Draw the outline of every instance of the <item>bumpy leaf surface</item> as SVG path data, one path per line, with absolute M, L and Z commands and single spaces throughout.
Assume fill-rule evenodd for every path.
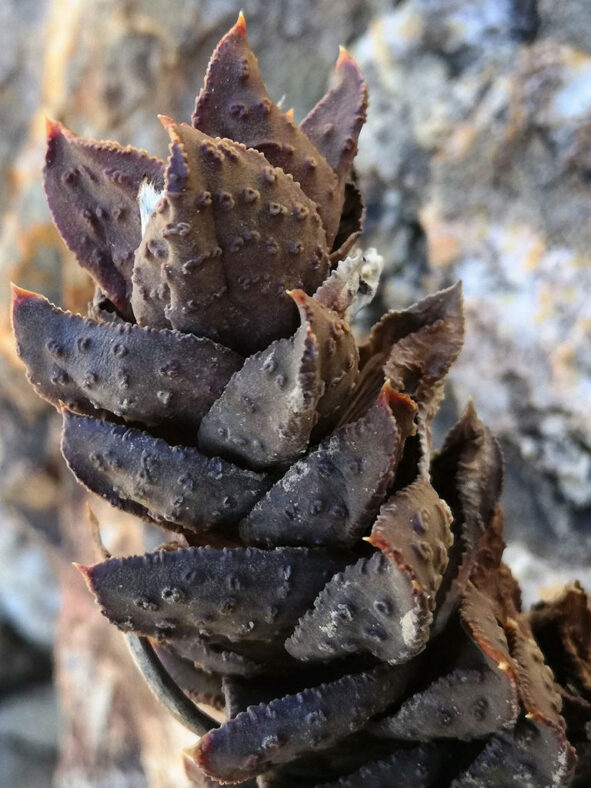
M 311 433 L 320 415 L 324 426 L 337 418 L 341 399 L 350 392 L 357 373 L 357 353 L 354 339 L 346 322 L 299 290 L 290 293 L 300 312 L 301 326 L 292 339 L 278 340 L 262 351 L 248 358 L 242 368 L 232 379 L 203 421 L 199 433 L 199 444 L 206 451 L 232 457 L 252 467 L 260 468 L 292 460 L 305 450 Z
M 206 530 L 235 522 L 243 517 L 268 487 L 268 479 L 263 475 L 236 467 L 218 458 L 208 458 L 192 448 L 175 447 L 142 431 L 65 412 L 62 451 L 71 470 L 87 488 L 105 498 L 114 506 L 129 510 L 128 501 L 135 505 L 130 508 L 137 513 L 141 511 L 153 521 L 171 523 L 193 531 Z
M 301 322 L 309 327 L 316 340 L 318 348 L 318 359 L 319 375 L 322 382 L 322 391 L 317 407 L 321 427 L 325 430 L 337 422 L 342 408 L 353 388 L 358 372 L 359 356 L 355 339 L 346 320 L 301 290 L 294 290 L 290 294 L 299 310 Z
M 207 774 L 224 781 L 240 781 L 264 771 L 272 765 L 288 762 L 299 754 L 327 747 L 364 726 L 368 720 L 396 701 L 405 690 L 409 676 L 407 669 L 380 666 L 370 672 L 346 676 L 338 680 L 263 704 L 252 706 L 205 736 L 191 753 L 199 765 Z
M 185 124 L 177 124 L 166 118 L 164 123 L 172 139 L 166 173 L 166 190 L 148 221 L 143 240 L 136 253 L 133 277 L 133 309 L 139 323 L 159 327 L 171 327 L 213 339 L 244 354 L 256 351 L 278 337 L 289 335 L 295 329 L 296 313 L 286 290 L 301 288 L 312 294 L 326 276 L 329 265 L 324 231 L 315 204 L 307 198 L 296 181 L 280 169 L 271 166 L 262 154 L 230 140 L 213 139 Z
M 127 323 L 98 323 L 60 310 L 41 296 L 15 288 L 13 302 L 13 323 L 19 354 L 27 368 L 28 375 L 37 392 L 56 406 L 63 401 L 71 410 L 94 415 L 97 410 L 111 412 L 128 420 L 140 422 L 149 426 L 170 423 L 187 432 L 186 443 L 196 443 L 198 427 L 201 419 L 220 395 L 229 379 L 242 366 L 243 358 L 207 339 L 194 337 L 167 330 L 156 331 Z
M 350 547 L 359 540 L 373 520 L 393 478 L 407 436 L 411 430 L 415 407 L 410 400 L 386 387 L 377 402 L 363 418 L 342 428 L 322 441 L 318 447 L 291 467 L 285 475 L 253 509 L 239 528 L 243 541 L 269 547 L 279 544 L 331 545 L 337 547 Z
M 371 728 L 374 733 L 394 738 L 424 741 L 434 739 L 451 738 L 461 740 L 480 738 L 512 726 L 515 722 L 519 713 L 516 684 L 516 667 L 510 655 L 506 638 L 493 613 L 491 601 L 470 585 L 462 601 L 461 618 L 471 642 L 464 649 L 455 668 L 406 700 L 396 714 L 381 721 Z
M 344 199 L 344 187 L 327 161 L 303 131 L 270 99 L 259 69 L 257 60 L 248 43 L 244 18 L 240 17 L 237 23 L 219 43 L 210 61 L 204 86 L 197 99 L 192 120 L 194 127 L 213 137 L 226 137 L 261 151 L 270 163 L 288 173 L 300 184 L 305 194 L 318 206 L 326 232 L 327 242 L 330 248 L 337 232 Z
M 315 601 L 314 608 L 304 616 L 286 645 L 287 651 L 299 659 L 330 658 L 343 654 L 366 650 L 383 660 L 394 664 L 406 661 L 423 649 L 428 639 L 435 595 L 447 562 L 447 550 L 451 541 L 449 527 L 451 516 L 445 503 L 440 500 L 427 481 L 421 480 L 395 494 L 381 509 L 369 541 L 381 551 L 370 558 L 363 558 L 333 578 Z
M 584 738 L 585 727 L 591 720 L 591 609 L 587 595 L 579 583 L 575 582 L 566 586 L 550 598 L 535 605 L 529 614 L 528 620 L 536 640 L 554 674 L 563 698 L 563 712 L 570 732 L 577 731 L 579 737 Z
M 366 112 L 368 103 L 367 86 L 356 63 L 347 51 L 342 47 L 335 68 L 333 86 L 311 111 L 300 125 L 301 130 L 307 135 L 342 180 L 349 177 L 357 150 L 357 141 L 362 127 L 366 119 Z
M 132 316 L 130 305 L 133 255 L 141 240 L 140 212 L 137 201 L 138 190 L 144 178 L 155 183 L 158 189 L 162 188 L 163 176 L 163 163 L 140 150 L 129 147 L 124 148 L 113 142 L 99 142 L 78 137 L 57 122 L 48 121 L 48 141 L 44 173 L 46 194 L 55 224 L 71 251 L 75 253 L 80 265 L 91 274 L 118 309 L 128 318 Z
M 325 551 L 300 548 L 282 548 L 272 551 L 263 551 L 252 548 L 226 548 L 219 550 L 206 547 L 159 552 L 122 559 L 113 559 L 82 569 L 105 615 L 121 629 L 159 638 L 186 638 L 201 634 L 222 635 L 232 641 L 247 640 L 274 640 L 291 627 L 331 576 L 342 567 L 344 561 L 329 557 Z
M 554 730 L 522 718 L 517 723 L 513 732 L 496 734 L 490 738 L 482 751 L 462 774 L 452 781 L 451 788 L 489 788 L 496 786 L 507 788 L 562 788 L 569 785 L 572 766 L 567 741 L 558 739 Z
M 369 762 L 358 770 L 333 782 L 323 784 L 317 788 L 383 788 L 430 788 L 436 785 L 436 778 L 441 769 L 445 759 L 440 747 L 425 745 L 421 745 L 408 750 L 399 749 L 384 759 Z

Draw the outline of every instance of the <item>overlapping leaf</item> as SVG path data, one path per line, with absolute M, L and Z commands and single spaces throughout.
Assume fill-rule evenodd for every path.
M 338 175 L 306 134 L 270 99 L 259 70 L 257 60 L 248 43 L 244 18 L 240 16 L 236 24 L 219 43 L 210 61 L 204 87 L 197 99 L 193 119 L 193 126 L 213 137 L 226 137 L 260 150 L 272 164 L 291 174 L 305 192 L 319 207 L 326 233 L 329 249 L 335 239 L 343 206 L 345 181 L 350 169 L 359 131 L 364 120 L 366 88 L 357 68 L 351 58 L 341 57 L 337 63 L 338 93 L 347 101 L 332 129 L 327 129 L 327 122 L 319 126 L 326 111 L 326 104 L 317 107 L 307 125 L 323 145 L 323 152 L 327 153 L 338 169 Z M 326 97 L 327 104 L 333 104 L 334 93 Z
M 341 47 L 333 78 L 334 84 L 326 94 L 310 112 L 300 125 L 301 130 L 307 135 L 341 179 L 345 179 L 349 177 L 357 150 L 357 139 L 365 121 L 368 102 L 367 87 L 356 63 L 348 52 Z
M 294 464 L 259 502 L 240 526 L 240 535 L 245 542 L 269 547 L 279 544 L 330 545 L 343 548 L 351 547 L 360 539 L 374 518 L 392 480 L 403 449 L 405 439 L 412 430 L 415 407 L 409 399 L 399 395 L 386 385 L 376 404 L 359 420 L 343 427 L 325 439 L 303 459 Z
M 380 550 L 370 558 L 363 558 L 333 577 L 314 602 L 314 609 L 305 614 L 286 644 L 287 651 L 299 659 L 326 659 L 349 653 L 368 651 L 382 660 L 393 664 L 407 661 L 423 649 L 428 639 L 435 598 L 447 560 L 447 551 L 451 542 L 449 509 L 426 480 L 420 480 L 397 493 L 382 507 L 369 541 Z
M 405 310 L 389 312 L 373 327 L 367 342 L 360 347 L 360 374 L 354 398 L 347 411 L 349 419 L 375 397 L 386 377 L 395 389 L 412 397 L 417 403 L 428 427 L 442 397 L 445 376 L 461 350 L 464 334 L 464 324 L 461 282 L 454 286 L 426 298 Z
M 185 442 L 195 443 L 200 420 L 222 392 L 231 375 L 241 367 L 243 358 L 207 339 L 194 337 L 167 330 L 158 331 L 126 323 L 98 323 L 60 310 L 41 296 L 15 287 L 13 301 L 13 323 L 19 354 L 26 366 L 29 378 L 39 394 L 56 406 L 62 400 L 71 410 L 98 415 L 97 411 L 105 411 L 147 425 L 171 424 L 185 432 Z
M 55 224 L 70 249 L 75 253 L 80 265 L 91 274 L 118 309 L 128 318 L 132 316 L 130 307 L 133 255 L 141 240 L 140 213 L 136 195 L 144 178 L 162 188 L 163 176 L 163 162 L 131 147 L 124 148 L 113 142 L 99 142 L 78 137 L 59 123 L 47 121 L 48 141 L 44 174 L 45 191 Z
M 248 358 L 240 371 L 235 375 L 202 422 L 199 433 L 199 444 L 204 451 L 234 458 L 253 467 L 261 468 L 290 461 L 302 454 L 320 417 L 320 426 L 324 426 L 338 416 L 340 401 L 351 389 L 357 373 L 357 352 L 354 339 L 346 322 L 298 289 L 290 293 L 300 312 L 302 324 L 292 339 L 274 341 L 264 350 Z
M 438 593 L 436 631 L 442 629 L 458 602 L 476 562 L 481 539 L 492 518 L 501 492 L 503 480 L 503 463 L 501 451 L 496 439 L 477 417 L 474 407 L 470 402 L 457 424 L 450 431 L 439 454 L 434 458 L 431 468 L 433 484 L 440 496 L 449 504 L 454 517 L 452 525 L 454 544 L 450 552 L 450 562 Z
M 157 522 L 174 524 L 193 531 L 207 530 L 236 522 L 243 517 L 267 489 L 269 482 L 266 476 L 236 467 L 216 457 L 207 457 L 189 447 L 175 447 L 140 430 L 118 426 L 93 418 L 65 412 L 62 451 L 71 470 L 87 488 L 107 499 L 112 505 Z
M 278 337 L 289 335 L 295 329 L 295 311 L 286 290 L 301 288 L 312 294 L 326 276 L 329 265 L 323 227 L 314 203 L 306 197 L 297 183 L 281 169 L 272 167 L 262 154 L 230 140 L 213 139 L 190 126 L 163 119 L 171 138 L 165 191 L 150 218 L 135 257 L 132 300 L 137 322 L 155 327 L 170 327 L 214 339 L 245 354 L 254 352 Z
M 516 685 L 516 667 L 511 657 L 505 636 L 494 615 L 491 602 L 473 586 L 469 586 L 463 598 L 460 615 L 469 639 L 453 669 L 405 701 L 393 716 L 386 718 L 372 728 L 373 732 L 396 739 L 426 741 L 443 738 L 467 740 L 483 737 L 514 725 L 519 712 Z
M 270 766 L 290 761 L 299 754 L 325 748 L 365 726 L 368 720 L 397 700 L 405 690 L 410 672 L 404 667 L 380 666 L 369 672 L 347 676 L 319 686 L 263 704 L 252 706 L 202 738 L 191 753 L 199 766 L 208 774 L 224 782 L 237 782 L 267 770 Z
M 535 605 L 529 614 L 528 620 L 536 640 L 554 674 L 563 699 L 563 713 L 570 733 L 580 739 L 585 737 L 585 727 L 591 720 L 591 609 L 586 592 L 578 582 L 567 585 L 551 597 Z
M 411 749 L 398 749 L 384 759 L 370 761 L 359 769 L 333 782 L 324 783 L 316 788 L 376 788 L 429 788 L 436 785 L 436 780 L 446 759 L 442 747 L 433 745 L 420 745 Z
M 121 629 L 158 638 L 188 638 L 201 634 L 225 636 L 229 641 L 252 640 L 276 640 L 291 627 L 331 576 L 343 567 L 343 560 L 330 557 L 325 551 L 300 548 L 282 548 L 272 551 L 264 551 L 253 548 L 226 548 L 219 550 L 208 547 L 200 547 L 158 552 L 122 559 L 113 559 L 82 569 L 90 588 L 107 617 Z

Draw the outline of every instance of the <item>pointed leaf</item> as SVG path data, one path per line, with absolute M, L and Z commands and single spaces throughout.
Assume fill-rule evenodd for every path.
M 410 400 L 386 387 L 377 402 L 364 417 L 324 439 L 317 448 L 290 468 L 285 475 L 253 509 L 240 527 L 240 535 L 245 542 L 268 547 L 280 544 L 328 545 L 336 547 L 351 547 L 359 540 L 373 520 L 393 478 L 407 436 L 411 431 L 415 408 Z
M 192 531 L 206 530 L 235 522 L 243 516 L 269 486 L 265 476 L 236 467 L 218 458 L 208 458 L 192 448 L 173 446 L 144 432 L 65 412 L 62 451 L 71 470 L 87 488 L 103 497 L 116 507 L 130 510 L 140 516 L 142 511 L 154 522 L 172 523 Z
M 209 732 L 189 753 L 204 771 L 219 780 L 236 782 L 265 771 L 272 765 L 288 762 L 301 754 L 327 747 L 359 729 L 363 728 L 369 719 L 382 711 L 401 696 L 407 685 L 409 674 L 405 667 L 399 668 L 380 666 L 367 673 L 346 676 L 335 681 L 263 704 L 251 707 L 225 723 L 217 730 Z
M 202 421 L 199 430 L 199 446 L 205 452 L 228 457 L 254 468 L 263 468 L 292 460 L 304 451 L 317 418 L 316 407 L 322 392 L 322 382 L 320 378 L 318 344 L 308 325 L 303 324 L 292 339 L 277 340 L 269 345 L 267 349 L 247 358 L 241 370 L 234 375 L 219 398 Z
M 494 615 L 491 602 L 470 585 L 462 604 L 461 615 L 466 631 L 470 638 L 455 668 L 406 700 L 393 716 L 385 718 L 371 728 L 373 733 L 398 739 L 425 741 L 444 738 L 467 740 L 483 737 L 514 725 L 519 713 L 516 685 L 516 671 L 505 636 Z
M 503 461 L 499 444 L 491 432 L 478 418 L 471 402 L 457 423 L 449 433 L 441 450 L 432 462 L 431 469 L 433 484 L 440 496 L 449 504 L 454 517 L 452 528 L 454 543 L 450 553 L 450 561 L 437 597 L 437 618 L 433 630 L 439 632 L 444 626 L 457 604 L 476 563 L 481 539 L 493 516 L 503 483 Z
M 569 731 L 576 730 L 582 734 L 586 725 L 591 719 L 591 609 L 586 592 L 577 581 L 565 586 L 545 601 L 537 603 L 529 613 L 528 620 L 536 640 L 547 662 L 554 674 L 563 698 L 563 711 Z
M 410 396 L 416 401 L 428 427 L 442 398 L 445 376 L 458 355 L 463 344 L 464 324 L 461 283 L 426 298 L 405 310 L 388 312 L 372 329 L 368 341 L 360 347 L 361 369 L 354 397 L 349 411 L 353 413 L 374 397 L 386 377 L 397 390 Z
M 334 74 L 334 85 L 310 112 L 300 125 L 301 130 L 308 136 L 341 179 L 347 179 L 350 175 L 354 158 L 356 154 L 358 137 L 365 120 L 368 103 L 368 93 L 367 86 L 355 61 L 347 51 L 341 47 Z
M 286 643 L 287 652 L 300 659 L 329 659 L 349 653 L 368 651 L 380 659 L 395 664 L 409 660 L 424 648 L 428 640 L 435 595 L 447 562 L 447 550 L 451 541 L 449 527 L 451 516 L 447 507 L 426 481 L 421 480 L 395 494 L 382 508 L 369 541 L 381 550 L 369 558 L 364 558 L 333 577 L 314 602 L 314 608 L 305 614 Z
M 513 732 L 494 734 L 484 748 L 466 770 L 451 782 L 451 788 L 489 788 L 496 786 L 507 788 L 565 788 L 570 785 L 574 759 L 574 752 L 565 737 L 553 729 L 522 718 L 518 722 Z
M 292 175 L 307 196 L 317 205 L 326 231 L 327 243 L 330 248 L 337 232 L 344 199 L 344 185 L 323 156 L 307 136 L 270 98 L 260 73 L 257 60 L 248 43 L 244 18 L 241 16 L 235 26 L 222 38 L 210 60 L 204 86 L 197 99 L 192 119 L 194 127 L 213 137 L 225 137 L 259 150 L 272 165 Z
M 44 171 L 45 189 L 51 212 L 56 225 L 69 248 L 76 256 L 81 266 L 89 272 L 125 317 L 130 318 L 131 277 L 134 253 L 141 240 L 140 212 L 136 199 L 141 182 L 146 178 L 162 187 L 163 163 L 142 151 L 129 147 L 124 148 L 113 142 L 99 142 L 78 137 L 59 123 L 49 120 L 46 160 Z
M 316 340 L 318 352 L 319 375 L 323 383 L 323 392 L 318 402 L 317 410 L 321 424 L 325 429 L 335 424 L 338 419 L 343 401 L 346 401 L 352 389 L 358 373 L 359 356 L 355 338 L 347 322 L 340 316 L 301 290 L 293 290 L 290 294 L 298 309 L 302 325 L 308 325 Z
M 305 450 L 311 433 L 320 415 L 323 429 L 332 424 L 342 399 L 350 392 L 357 372 L 357 351 L 354 338 L 344 321 L 300 290 L 289 292 L 299 309 L 302 325 L 292 339 L 273 342 L 268 348 L 248 358 L 241 370 L 234 376 L 201 424 L 198 441 L 203 450 L 232 458 L 256 468 L 261 468 L 292 460 Z
M 266 346 L 273 339 L 290 334 L 295 329 L 295 311 L 286 291 L 297 287 L 312 293 L 325 278 L 329 266 L 324 232 L 315 206 L 304 194 L 298 184 L 281 170 L 272 167 L 261 154 L 229 140 L 213 139 L 189 126 L 163 119 L 172 140 L 166 174 L 166 189 L 149 220 L 134 263 L 132 304 L 139 323 L 158 327 L 171 326 L 185 332 L 206 336 L 247 354 Z
M 206 546 L 153 553 L 121 559 L 113 559 L 88 567 L 81 568 L 105 615 L 121 629 L 159 638 L 186 638 L 201 634 L 220 635 L 233 640 L 274 640 L 291 627 L 331 576 L 343 566 L 343 561 L 329 557 L 325 551 L 291 548 L 263 551 L 252 548 L 225 548 L 220 551 Z
M 233 373 L 239 369 L 243 361 L 241 357 L 207 339 L 194 337 L 167 330 L 157 331 L 126 323 L 98 323 L 58 309 L 44 298 L 28 291 L 13 288 L 13 323 L 19 355 L 26 365 L 29 378 L 40 395 L 56 406 L 62 400 L 74 411 L 98 415 L 96 411 L 108 411 L 129 420 L 149 425 L 172 423 L 177 428 L 188 431 L 187 441 L 195 443 L 200 420 L 219 396 Z
M 383 759 L 369 762 L 356 771 L 349 774 L 333 782 L 324 783 L 316 788 L 385 788 L 430 788 L 437 785 L 436 779 L 445 762 L 444 755 L 440 746 L 428 745 L 422 745 L 406 750 L 400 749 Z

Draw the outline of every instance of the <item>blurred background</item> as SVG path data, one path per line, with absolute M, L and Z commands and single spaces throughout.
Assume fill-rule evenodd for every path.
M 386 262 L 381 294 L 366 322 L 386 309 L 404 307 L 423 295 L 462 279 L 466 296 L 467 342 L 452 375 L 437 427 L 438 440 L 472 395 L 479 413 L 501 439 L 506 460 L 507 559 L 523 583 L 528 603 L 544 588 L 574 575 L 591 586 L 591 17 L 587 0 L 372 0 L 283 0 L 273 3 L 249 0 L 0 0 L 0 515 L 0 786 L 37 787 L 165 788 L 184 785 L 178 753 L 192 738 L 158 710 L 134 672 L 118 633 L 101 619 L 70 561 L 93 561 L 84 493 L 66 473 L 59 452 L 59 418 L 29 388 L 11 342 L 8 312 L 10 279 L 76 311 L 83 311 L 91 289 L 51 225 L 41 186 L 45 112 L 84 136 L 117 139 L 165 157 L 167 142 L 156 113 L 188 120 L 213 47 L 244 8 L 251 42 L 273 98 L 293 107 L 299 121 L 323 93 L 341 43 L 358 59 L 370 87 L 370 113 L 360 141 L 357 170 L 368 206 L 364 247 L 377 246 Z M 121 552 L 142 551 L 142 528 L 94 500 L 92 504 L 109 544 Z

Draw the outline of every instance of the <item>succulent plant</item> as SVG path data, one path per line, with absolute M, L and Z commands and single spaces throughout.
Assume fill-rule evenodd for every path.
M 79 482 L 120 509 L 177 533 L 177 541 L 144 556 L 109 558 L 81 569 L 105 616 L 124 632 L 145 676 L 171 711 L 202 738 L 185 756 L 188 775 L 199 785 L 238 783 L 262 786 L 564 786 L 574 778 L 575 746 L 581 756 L 576 780 L 588 780 L 591 701 L 588 600 L 578 585 L 528 615 L 521 612 L 519 588 L 503 562 L 503 517 L 499 502 L 504 468 L 498 443 L 469 405 L 437 454 L 432 453 L 431 424 L 443 394 L 444 379 L 463 342 L 462 294 L 459 283 L 401 311 L 388 312 L 359 346 L 348 319 L 375 291 L 378 257 L 351 251 L 362 229 L 363 207 L 354 179 L 353 161 L 367 106 L 367 88 L 352 57 L 341 50 L 330 90 L 299 126 L 268 97 L 241 16 L 214 52 L 190 125 L 161 118 L 171 142 L 166 164 L 134 148 L 82 139 L 50 120 L 44 183 L 52 215 L 65 241 L 98 285 L 87 317 L 66 313 L 37 294 L 14 288 L 13 323 L 20 356 L 38 393 L 63 411 L 63 455 Z M 226 717 L 221 724 L 198 704 L 218 707 Z

